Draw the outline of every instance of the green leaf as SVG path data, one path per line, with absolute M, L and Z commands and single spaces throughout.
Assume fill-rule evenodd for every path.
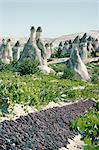
M 71 123 L 70 127 L 75 130 L 77 129 L 77 125 L 75 124 L 77 124 L 76 120 L 72 120 Z
M 92 144 L 90 137 L 85 137 L 84 139 L 84 143 L 89 145 L 93 145 Z

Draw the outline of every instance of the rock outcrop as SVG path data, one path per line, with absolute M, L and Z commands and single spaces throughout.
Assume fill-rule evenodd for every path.
M 31 27 L 30 32 L 30 37 L 25 45 L 21 56 L 19 60 L 20 62 L 23 61 L 24 58 L 31 58 L 33 60 L 37 59 L 36 58 L 36 50 L 34 46 L 33 47 L 33 43 L 35 43 L 35 28 L 33 27 Z
M 78 74 L 81 78 L 82 79 L 86 81 L 90 80 L 90 77 L 88 73 L 87 69 L 80 56 L 79 53 L 78 49 L 76 44 L 73 44 L 72 50 L 70 55 L 70 59 L 66 62 L 65 70 L 64 71 L 64 75 L 66 73 L 67 69 L 66 68 L 74 70 L 74 72 Z
M 33 60 L 38 60 L 39 64 L 38 68 L 44 73 L 48 73 L 47 74 L 54 72 L 54 69 L 52 72 L 52 69 L 47 66 L 47 51 L 42 38 L 42 28 L 40 27 L 38 27 L 36 31 L 33 25 L 30 30 L 30 37 L 25 45 L 21 56 L 18 62 L 24 61 L 22 60 L 25 58 L 29 58 Z
M 13 59 L 14 61 L 18 61 L 20 57 L 20 44 L 18 40 L 12 49 L 13 53 Z
M 5 49 L 6 45 L 6 41 L 7 40 L 3 39 L 0 47 L 0 59 L 2 59 L 3 50 Z
M 10 64 L 13 60 L 12 51 L 11 45 L 11 41 L 12 40 L 8 39 L 6 44 L 3 48 L 2 57 L 2 62 L 6 64 Z

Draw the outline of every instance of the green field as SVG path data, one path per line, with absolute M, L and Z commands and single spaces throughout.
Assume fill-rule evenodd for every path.
M 39 72 L 35 73 L 36 74 L 26 75 L 21 76 L 17 73 L 10 70 L 12 69 L 7 69 L 0 72 L 0 108 L 1 114 L 6 112 L 9 113 L 9 109 L 10 107 L 13 108 L 13 106 L 17 103 L 24 105 L 29 105 L 33 106 L 39 110 L 41 110 L 43 105 L 44 106 L 48 104 L 48 103 L 52 101 L 56 102 L 61 101 L 67 101 L 65 102 L 72 101 L 90 99 L 98 100 L 99 98 L 99 84 L 98 79 L 99 81 L 98 71 L 99 65 L 97 64 L 89 64 L 88 66 L 88 70 L 90 73 L 92 81 L 88 82 L 86 82 L 79 80 L 75 80 L 64 79 L 60 76 L 56 74 L 57 75 L 45 75 Z M 64 70 L 64 64 L 59 64 L 61 65 L 53 65 L 52 67 L 54 68 L 57 73 Z

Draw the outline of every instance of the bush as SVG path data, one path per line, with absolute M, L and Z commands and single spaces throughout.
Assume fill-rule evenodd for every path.
M 28 75 L 36 73 L 38 70 L 37 65 L 38 67 L 39 62 L 38 64 L 38 61 L 31 60 L 30 58 L 27 58 L 25 59 L 17 65 L 17 71 L 21 73 L 19 74 L 22 75 L 30 74 Z
M 3 71 L 5 67 L 5 64 L 1 62 L 3 61 L 0 60 L 0 71 Z
M 60 64 L 55 64 L 49 65 L 56 73 L 61 72 L 65 71 L 64 70 L 64 64 L 62 63 Z
M 87 66 L 89 72 L 91 77 L 91 82 L 95 84 L 99 83 L 99 63 L 88 63 Z
M 67 68 L 66 68 L 62 77 L 62 78 L 67 79 L 74 79 L 75 77 L 75 71 L 73 69 Z
M 8 81 L 6 84 L 2 83 L 0 85 L 0 115 L 5 114 L 9 114 L 12 110 L 13 112 L 13 110 L 15 103 L 19 103 L 19 100 L 21 103 L 22 98 L 26 98 L 28 101 L 28 97 L 25 92 L 21 89 L 21 85 L 15 82 L 16 83 L 12 83 Z
M 94 74 L 91 78 L 92 83 L 96 84 L 99 83 L 99 76 Z
M 0 71 L 14 71 L 15 67 L 14 69 L 14 63 L 10 64 L 7 64 L 3 63 L 0 59 Z
M 92 150 L 90 149 L 94 150 L 99 148 L 98 142 L 99 138 L 98 136 L 99 134 L 99 116 L 98 118 L 99 114 L 99 104 L 97 101 L 95 108 L 92 109 L 88 112 L 83 115 L 79 116 L 77 120 L 72 120 L 70 126 L 73 130 L 77 131 L 81 134 L 82 138 L 82 141 L 83 139 L 85 144 L 84 146 L 84 150 L 90 150 L 88 149 Z
M 57 58 L 57 54 L 55 53 L 56 54 L 51 54 L 51 58 Z
M 10 113 L 9 112 L 8 108 L 9 110 L 9 106 L 13 105 L 11 104 L 12 102 L 12 97 L 14 97 L 14 94 L 12 92 L 12 88 L 13 89 L 11 84 L 10 83 L 6 84 L 1 83 L 0 86 L 0 114 Z M 15 93 L 16 91 L 16 89 L 13 90 Z
M 62 98 L 62 102 L 64 97 L 64 101 L 71 101 L 85 99 L 93 99 L 98 100 L 99 98 L 99 87 L 96 83 L 94 86 L 90 84 L 83 81 L 75 81 L 71 80 L 61 79 L 55 75 L 45 75 L 39 72 L 35 73 L 36 74 L 30 75 L 20 76 L 19 74 L 11 72 L 2 72 L 4 71 L 0 72 L 0 109 L 2 109 L 2 112 L 6 112 L 9 107 L 12 108 L 15 103 L 18 103 L 22 105 L 30 105 L 35 106 L 38 110 L 42 109 L 42 106 L 46 105 L 50 102 L 52 101 L 56 102 Z M 81 86 L 86 87 L 83 89 L 73 89 L 73 87 L 78 87 Z M 65 97 L 62 96 L 65 95 Z

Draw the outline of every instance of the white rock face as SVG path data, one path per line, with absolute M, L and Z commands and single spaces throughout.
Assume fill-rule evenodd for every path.
M 10 63 L 9 50 L 6 48 L 4 48 L 2 56 L 2 62 L 6 64 L 10 64 Z
M 4 46 L 2 54 L 2 62 L 6 64 L 10 64 L 13 60 L 12 51 L 11 42 L 10 44 L 10 39 L 8 39 L 7 44 Z
M 88 48 L 90 53 L 93 49 L 94 52 L 94 49 L 91 43 L 89 43 Z
M 88 56 L 87 45 L 84 45 L 81 50 L 81 57 L 82 61 L 86 64 L 88 61 Z
M 7 47 L 9 51 L 9 56 L 11 61 L 13 61 L 12 49 L 11 44 L 9 41 L 7 44 Z
M 82 79 L 86 81 L 90 80 L 90 76 L 89 75 L 86 67 L 79 54 L 77 47 L 73 47 L 70 55 L 70 58 L 67 62 L 66 67 L 68 66 L 68 70 L 69 68 L 74 70 L 75 72 L 79 74 Z M 66 71 L 65 69 L 65 71 L 64 74 Z
M 20 57 L 20 44 L 18 40 L 12 49 L 13 53 L 13 60 L 18 61 Z
M 88 73 L 87 69 L 85 65 L 81 59 L 78 53 L 78 50 L 77 52 L 78 58 L 77 62 L 78 60 L 78 66 L 73 69 L 83 78 L 81 79 L 88 81 L 86 80 L 90 80 L 90 77 Z
M 36 49 L 38 49 L 40 51 L 39 53 L 41 54 L 39 55 L 38 59 L 39 58 L 39 61 L 41 66 L 43 65 L 47 65 L 47 52 L 44 44 L 44 45 L 43 38 L 42 38 L 42 30 L 41 27 L 38 27 L 36 31 L 36 45 L 37 45 L 37 48 Z M 42 55 L 40 56 L 40 55 Z M 40 57 L 42 57 L 40 58 Z
M 3 39 L 1 44 L 0 47 L 0 59 L 2 59 L 3 51 L 5 47 L 6 43 L 6 41 L 7 40 Z
M 50 47 L 48 47 L 46 48 L 47 54 L 47 58 L 48 60 L 51 56 L 51 51 Z
M 77 135 L 72 139 L 74 140 L 68 139 L 68 140 L 70 144 L 67 145 L 67 148 L 63 147 L 58 150 L 82 150 L 84 145 L 84 143 L 85 142 L 81 141 L 81 135 Z
M 17 54 L 17 60 L 19 60 L 20 56 L 20 47 L 18 47 Z
M 84 142 L 82 141 L 81 140 L 81 135 L 76 135 L 73 140 L 71 140 L 69 139 L 70 144 L 67 145 L 68 150 L 79 150 L 83 149 Z
M 51 68 L 47 67 L 49 66 L 43 65 L 42 66 L 38 66 L 38 67 L 40 70 L 41 71 L 45 74 L 51 74 L 49 73 L 55 74 L 55 71 Z
M 25 59 L 23 58 L 29 58 L 33 60 L 35 60 L 36 56 L 36 49 L 35 42 L 36 44 L 35 40 L 35 36 L 36 32 L 35 34 L 35 29 L 33 26 L 30 30 L 30 36 L 27 42 L 24 46 L 23 51 L 19 60 L 19 62 L 21 62 Z

